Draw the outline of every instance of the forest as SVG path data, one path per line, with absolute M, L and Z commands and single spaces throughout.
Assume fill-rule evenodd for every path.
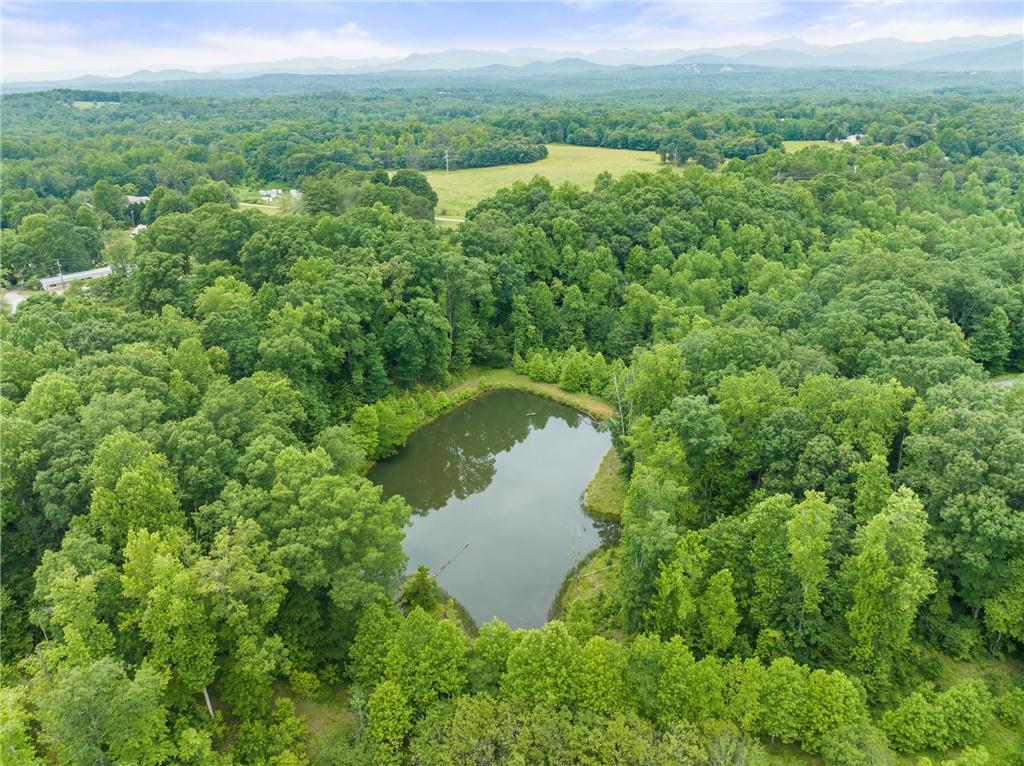
M 2 274 L 10 283 L 100 263 L 115 267 L 109 278 L 30 298 L 0 318 L 3 506 L 1 750 L 10 763 L 244 765 L 822 764 L 836 766 L 1024 764 L 1024 392 L 1013 380 L 1024 368 L 1024 110 L 1019 89 L 733 95 L 672 105 L 636 94 L 549 102 L 538 97 L 464 92 L 432 99 L 420 91 L 220 97 L 59 91 L 4 96 Z M 539 629 L 464 624 L 424 572 L 407 578 L 401 540 L 411 509 L 364 477 L 369 465 L 396 452 L 416 428 L 464 401 L 449 389 L 475 370 L 505 369 L 604 401 L 625 488 L 620 534 L 603 585 Z M 465 166 L 532 161 L 552 142 L 658 151 L 672 168 L 598 178 L 592 190 L 538 178 L 497 192 L 450 230 L 433 223 L 436 196 L 418 169 L 442 167 L 445 148 Z M 303 190 L 301 209 L 276 216 L 238 205 L 239 187 L 278 182 Z M 782 140 L 836 138 L 863 133 L 861 145 L 781 151 Z

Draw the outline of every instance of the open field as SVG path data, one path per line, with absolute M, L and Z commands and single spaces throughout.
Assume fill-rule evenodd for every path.
M 260 201 L 260 195 L 257 187 L 240 186 L 233 188 L 239 203 L 239 209 L 256 209 L 268 215 L 277 215 L 283 213 L 300 212 L 301 205 L 289 195 L 289 189 L 284 189 L 284 193 L 271 203 L 264 203 Z M 277 184 L 265 184 L 265 186 L 274 186 L 278 188 L 285 188 Z
M 805 148 L 824 147 L 835 149 L 839 149 L 844 145 L 833 141 L 823 140 L 795 140 L 791 141 L 783 141 L 783 148 L 786 153 L 793 153 Z
M 267 204 L 259 203 L 255 203 L 239 202 L 239 209 L 255 209 L 268 215 L 277 215 L 284 212 L 282 206 L 276 203 Z
M 553 144 L 548 146 L 548 156 L 538 162 L 456 170 L 446 173 L 442 169 L 424 173 L 440 199 L 436 209 L 439 216 L 461 216 L 481 200 L 492 195 L 500 188 L 508 186 L 517 181 L 528 181 L 538 175 L 546 176 L 555 185 L 569 181 L 589 188 L 598 174 L 605 171 L 617 176 L 629 171 L 655 171 L 668 166 L 662 163 L 656 153 L 649 152 Z

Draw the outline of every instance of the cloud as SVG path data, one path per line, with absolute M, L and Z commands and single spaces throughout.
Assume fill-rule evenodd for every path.
M 789 7 L 784 2 L 684 2 L 648 4 L 640 7 L 637 13 L 628 21 L 611 23 L 597 22 L 580 29 L 565 31 L 573 45 L 591 49 L 598 47 L 682 48 L 743 43 L 766 40 L 766 31 L 774 28 L 773 21 L 787 13 Z
M 266 30 L 247 29 L 202 31 L 183 37 L 178 30 L 171 43 L 156 44 L 134 39 L 130 28 L 119 28 L 114 35 L 97 36 L 94 25 L 75 25 L 64 22 L 41 21 L 20 17 L 4 18 L 2 63 L 4 81 L 62 78 L 83 74 L 124 75 L 141 69 L 184 68 L 201 71 L 232 64 L 269 61 L 299 57 L 336 57 L 344 59 L 391 58 L 406 55 L 409 51 L 376 40 L 356 22 L 348 22 L 332 29 L 309 28 L 277 33 Z
M 411 53 L 461 48 L 547 47 L 564 50 L 591 51 L 603 48 L 662 49 L 704 49 L 723 46 L 760 44 L 795 35 L 810 43 L 836 44 L 880 37 L 919 41 L 969 35 L 998 35 L 1021 32 L 1020 4 L 929 0 L 750 1 L 629 3 L 600 0 L 565 0 L 524 6 L 507 3 L 473 3 L 436 13 L 445 23 L 434 23 L 435 9 L 427 4 L 379 3 L 375 4 L 199 3 L 189 6 L 146 3 L 119 6 L 88 2 L 57 5 L 3 0 L 2 76 L 4 80 L 55 79 L 90 73 L 120 76 L 139 69 L 181 68 L 202 71 L 232 64 L 264 62 L 298 57 L 397 58 Z
M 1022 20 L 1019 5 L 1008 3 L 972 3 L 881 0 L 874 2 L 859 0 L 836 7 L 834 12 L 824 14 L 814 23 L 806 27 L 804 34 L 809 41 L 826 45 L 860 41 L 871 38 L 895 38 L 912 42 L 922 42 L 947 38 L 980 35 L 996 36 L 1022 33 Z

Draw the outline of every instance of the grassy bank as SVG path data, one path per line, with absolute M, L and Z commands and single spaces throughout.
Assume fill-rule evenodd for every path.
M 622 462 L 614 449 L 609 449 L 588 486 L 584 496 L 584 506 L 587 513 L 602 518 L 620 520 L 625 501 L 628 483 L 622 474 Z
M 573 408 L 601 420 L 612 417 L 615 413 L 610 404 L 604 400 L 588 394 L 569 392 L 553 384 L 538 382 L 507 368 L 491 369 L 473 368 L 462 380 L 449 387 L 445 392 L 454 399 L 462 392 L 474 390 L 481 394 L 491 390 L 510 389 L 534 394 Z
M 498 189 L 510 186 L 517 181 L 527 182 L 537 175 L 547 177 L 555 186 L 568 181 L 590 188 L 598 174 L 606 171 L 617 177 L 628 171 L 655 171 L 665 166 L 656 153 L 631 150 L 552 144 L 548 147 L 548 156 L 536 162 L 454 170 L 447 173 L 443 170 L 427 171 L 426 175 L 439 200 L 436 210 L 438 215 L 461 216 L 480 201 L 493 195 Z

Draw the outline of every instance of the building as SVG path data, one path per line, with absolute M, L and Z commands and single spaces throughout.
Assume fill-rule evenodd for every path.
M 147 224 L 138 224 L 132 229 L 130 233 L 132 237 L 136 236 L 147 228 Z
M 43 291 L 51 293 L 63 293 L 66 287 L 69 283 L 107 277 L 112 273 L 112 269 L 109 265 L 85 271 L 76 272 L 41 278 L 40 284 Z
M 837 140 L 841 143 L 853 145 L 859 145 L 859 144 L 863 138 L 863 134 L 850 134 L 846 138 Z
M 139 204 L 144 205 L 148 203 L 151 198 L 147 195 L 126 195 L 126 198 L 129 205 Z

